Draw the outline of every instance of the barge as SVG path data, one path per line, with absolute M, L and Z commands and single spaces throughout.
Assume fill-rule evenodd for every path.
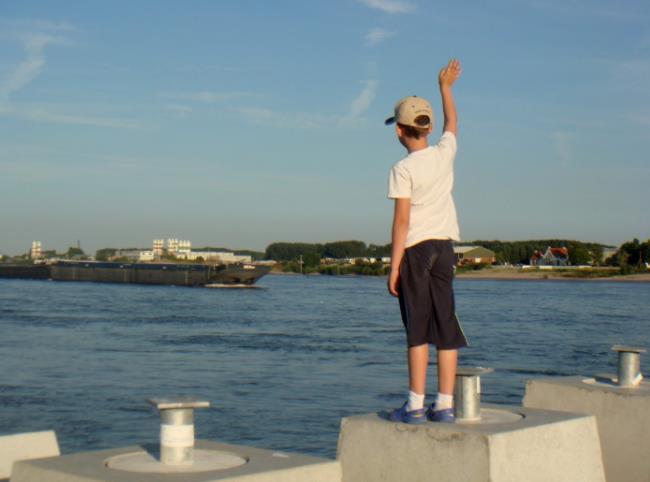
M 259 279 L 270 271 L 270 267 L 244 263 L 222 264 L 141 263 L 128 263 L 62 260 L 51 264 L 27 265 L 0 265 L 0 278 L 43 279 L 50 279 L 56 281 L 79 281 L 94 282 L 189 286 L 224 285 L 252 285 Z

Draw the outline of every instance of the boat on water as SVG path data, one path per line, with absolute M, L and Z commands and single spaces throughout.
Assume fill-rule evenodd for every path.
M 0 264 L 0 278 L 37 279 L 50 279 L 56 281 L 75 281 L 187 286 L 226 285 L 237 285 L 250 286 L 270 271 L 270 267 L 248 263 L 216 264 L 156 263 L 130 263 L 108 262 L 62 260 L 49 264 L 20 265 Z

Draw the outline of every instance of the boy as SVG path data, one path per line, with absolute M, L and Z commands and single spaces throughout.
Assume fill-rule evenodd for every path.
M 433 114 L 430 104 L 424 99 L 414 96 L 401 99 L 394 108 L 394 116 L 386 120 L 386 124 L 396 123 L 397 138 L 409 153 L 406 157 L 393 166 L 390 173 L 388 197 L 395 200 L 392 234 L 392 255 L 388 289 L 393 296 L 399 297 L 400 311 L 407 335 L 408 351 L 409 387 L 408 401 L 389 415 L 391 420 L 414 424 L 423 423 L 427 420 L 442 422 L 454 422 L 453 393 L 457 362 L 457 349 L 468 344 L 455 313 L 454 297 L 452 285 L 455 260 L 452 241 L 459 240 L 459 231 L 452 194 L 453 182 L 453 163 L 456 152 L 457 116 L 451 88 L 461 73 L 460 61 L 453 59 L 439 73 L 439 84 L 444 113 L 443 135 L 436 146 L 429 146 L 427 137 L 433 130 Z M 429 343 L 437 346 L 438 377 L 439 387 L 436 401 L 425 411 L 424 406 L 426 375 L 429 358 Z

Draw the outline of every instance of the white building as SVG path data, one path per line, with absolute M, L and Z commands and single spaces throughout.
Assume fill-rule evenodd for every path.
M 191 242 L 188 240 L 182 240 L 178 242 L 178 244 L 177 257 L 182 258 L 189 259 L 191 255 Z
M 178 252 L 179 246 L 179 240 L 174 238 L 169 238 L 167 242 L 167 254 L 176 256 Z
M 205 261 L 228 264 L 237 263 L 248 263 L 252 262 L 252 257 L 249 255 L 240 255 L 230 252 L 201 251 L 192 251 L 187 259 L 194 260 L 201 258 Z
M 33 240 L 32 245 L 30 252 L 30 258 L 33 259 L 40 259 L 42 256 L 42 243 L 39 241 L 34 241 Z
M 154 260 L 156 256 L 154 251 L 150 251 L 140 251 L 138 260 L 143 262 L 148 261 L 154 261 Z
M 164 240 L 162 239 L 157 239 L 153 241 L 153 250 L 154 256 L 160 257 L 163 255 L 164 251 Z
M 232 252 L 220 251 L 196 251 L 192 250 L 192 244 L 190 240 L 180 240 L 176 238 L 168 238 L 166 248 L 163 239 L 158 239 L 153 241 L 153 251 L 143 251 L 139 253 L 139 261 L 152 261 L 161 257 L 165 253 L 178 259 L 182 259 L 192 261 L 196 261 L 199 257 L 206 262 L 233 264 L 234 263 L 248 263 L 252 262 L 252 256 L 248 255 L 238 255 Z

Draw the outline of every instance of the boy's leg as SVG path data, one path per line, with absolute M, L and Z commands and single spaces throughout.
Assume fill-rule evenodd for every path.
M 428 410 L 427 415 L 428 419 L 435 422 L 454 422 L 454 417 L 453 408 L 454 402 L 453 397 L 458 353 L 458 349 L 437 349 L 438 389 L 438 393 L 434 404 L 432 404 Z
M 389 416 L 389 420 L 416 424 L 425 423 L 427 419 L 424 403 L 426 384 L 426 375 L 429 357 L 429 348 L 428 344 L 409 347 L 407 351 L 409 374 L 409 392 L 407 402 L 401 407 L 392 411 Z
M 437 352 L 438 384 L 438 390 L 441 394 L 453 396 L 455 379 L 457 369 L 458 349 L 438 349 Z
M 426 377 L 429 360 L 429 344 L 423 344 L 423 345 L 408 347 L 408 354 L 409 380 L 409 390 L 418 394 L 424 395 L 426 388 Z M 455 367 L 454 369 L 454 378 L 455 376 Z

